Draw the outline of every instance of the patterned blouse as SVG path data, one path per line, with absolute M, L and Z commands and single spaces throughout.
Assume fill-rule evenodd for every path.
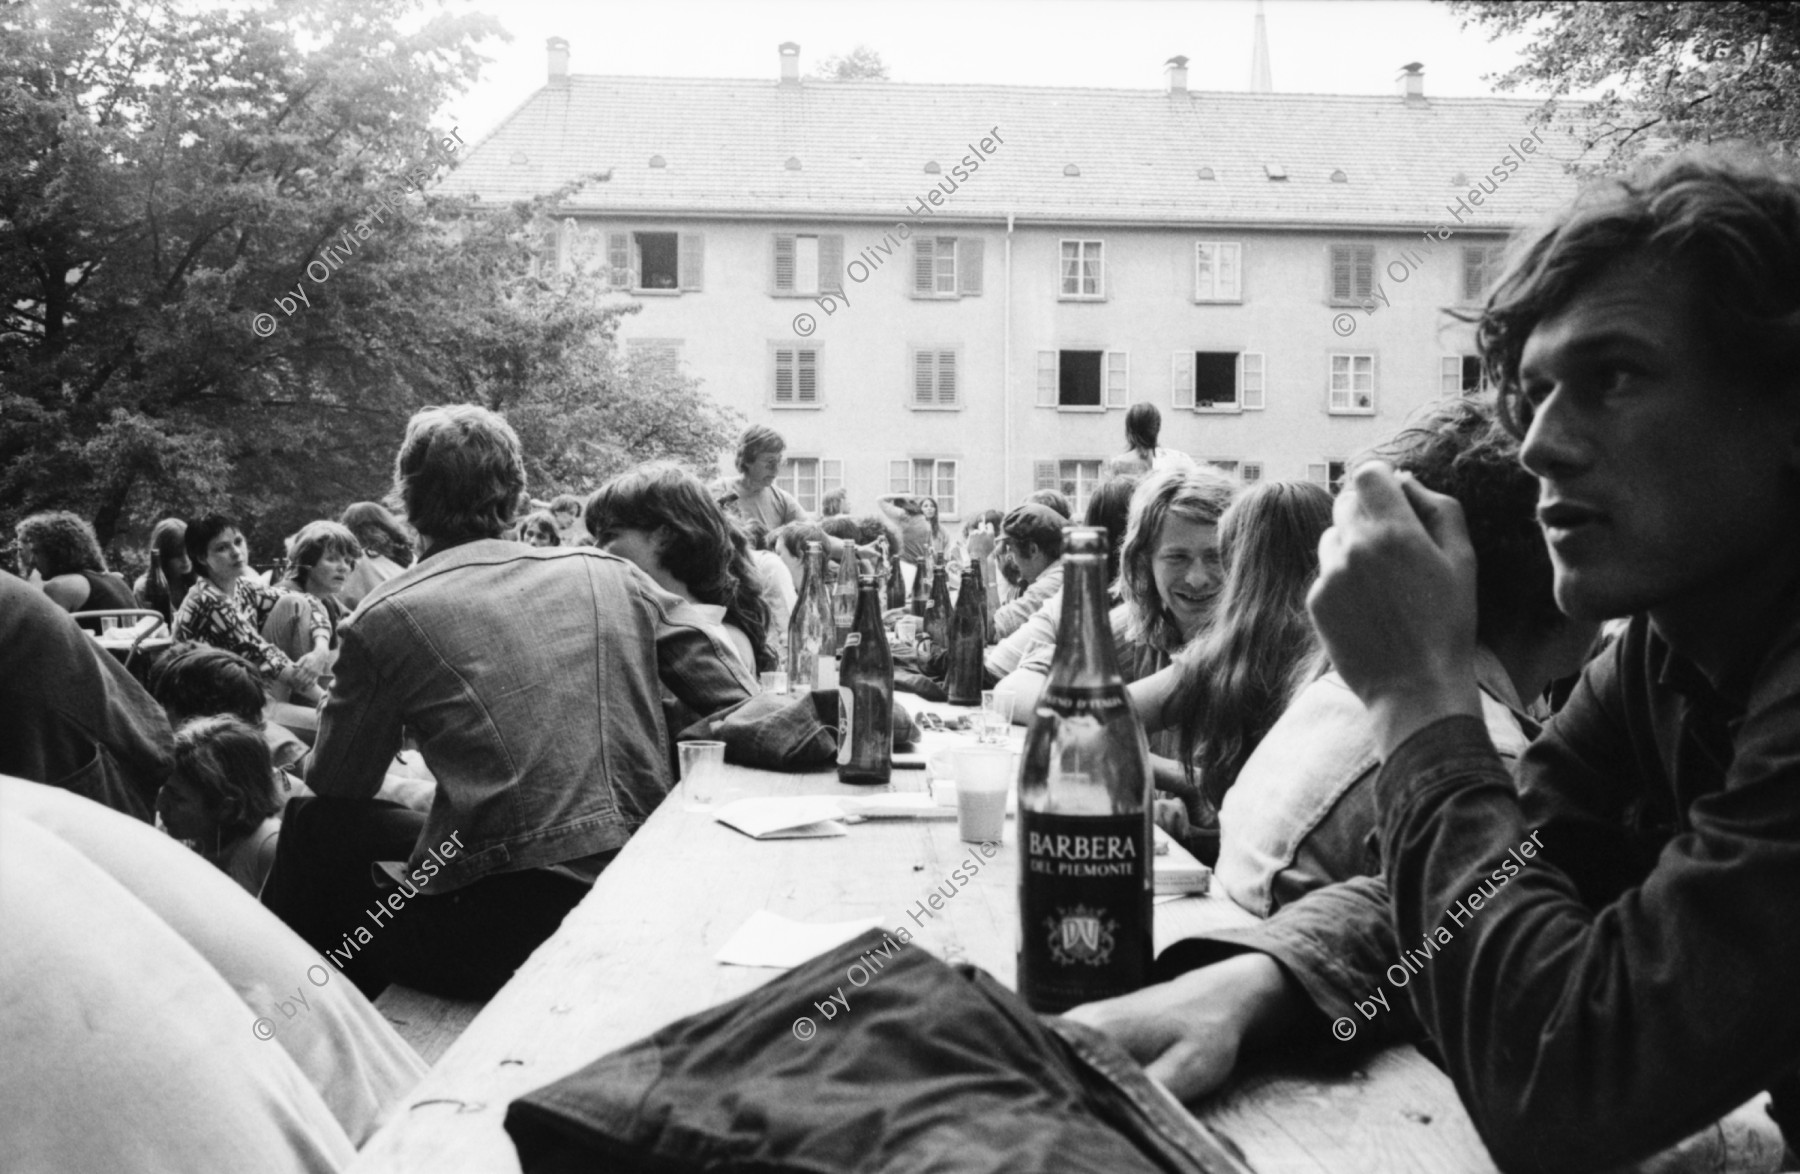
M 293 663 L 290 658 L 262 637 L 261 629 L 282 593 L 247 577 L 239 579 L 231 596 L 227 596 L 208 577 L 200 576 L 189 591 L 175 617 L 171 632 L 176 640 L 194 640 L 238 654 L 255 665 L 266 679 L 274 680 Z

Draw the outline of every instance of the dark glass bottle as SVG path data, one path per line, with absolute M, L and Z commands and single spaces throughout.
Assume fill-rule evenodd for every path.
M 908 604 L 911 614 L 924 619 L 928 610 L 933 570 L 933 560 L 931 552 L 927 551 L 924 560 L 917 565 Z
M 883 551 L 888 563 L 885 607 L 890 610 L 908 606 L 907 592 L 902 561 L 898 556 L 890 553 L 884 540 Z
M 953 612 L 948 586 L 947 568 L 943 563 L 937 563 L 934 569 L 923 627 L 932 649 L 943 650 L 950 648 L 951 639 L 950 635 Z
M 831 656 L 835 647 L 834 617 L 827 589 L 823 548 L 818 542 L 807 542 L 800 590 L 789 625 L 787 667 L 791 689 L 796 692 L 835 687 L 835 681 L 821 680 L 821 661 Z
M 997 635 L 993 608 L 989 604 L 980 560 L 973 560 L 981 612 L 983 619 L 983 639 L 985 644 L 993 644 L 997 639 Z
M 1117 669 L 1106 600 L 1104 530 L 1071 526 L 1065 546 L 1062 613 L 1054 659 L 1027 736 L 1019 780 L 1020 930 L 1017 976 L 1018 993 L 1037 1011 L 1057 1014 L 1079 1004 L 1129 993 L 1148 983 L 1153 949 L 1153 781 L 1146 738 Z
M 893 733 L 893 665 L 882 619 L 881 579 L 871 571 L 861 575 L 855 625 L 846 638 L 839 665 L 839 734 L 838 773 L 841 783 L 884 785 L 890 782 Z
M 965 568 L 963 580 L 951 619 L 948 638 L 949 657 L 945 685 L 947 701 L 953 705 L 978 706 L 984 682 L 985 620 L 985 604 L 978 562 L 971 560 Z

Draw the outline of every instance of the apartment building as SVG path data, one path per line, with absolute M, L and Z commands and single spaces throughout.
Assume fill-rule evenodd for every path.
M 1474 308 L 1499 266 L 1506 234 L 1570 197 L 1569 140 L 1534 128 L 1529 100 L 1427 98 L 1419 65 L 1403 67 L 1394 97 L 1190 91 L 1183 57 L 1168 61 L 1161 90 L 802 81 L 797 44 L 779 46 L 780 73 L 764 81 L 570 75 L 567 43 L 551 39 L 547 84 L 469 152 L 442 188 L 504 202 L 587 181 L 563 203 L 561 229 L 544 265 L 587 272 L 642 308 L 620 327 L 626 347 L 697 376 L 711 395 L 788 439 L 784 484 L 810 508 L 839 485 L 864 509 L 877 494 L 905 489 L 937 496 L 946 519 L 1013 503 L 1034 488 L 1053 484 L 1082 502 L 1123 440 L 1124 409 L 1141 400 L 1162 408 L 1163 441 L 1246 479 L 1303 478 L 1335 483 L 1351 456 L 1392 433 L 1420 405 L 1473 386 L 1472 329 L 1453 315 Z

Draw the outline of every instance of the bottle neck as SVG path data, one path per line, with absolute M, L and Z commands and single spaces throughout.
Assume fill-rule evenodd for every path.
M 1122 683 L 1112 639 L 1109 608 L 1105 588 L 1105 560 L 1102 554 L 1073 554 L 1063 559 L 1062 610 L 1057 645 L 1049 680 L 1051 684 L 1080 684 L 1090 686 Z

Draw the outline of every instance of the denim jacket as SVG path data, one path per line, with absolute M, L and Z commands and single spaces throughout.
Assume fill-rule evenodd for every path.
M 374 590 L 342 628 L 336 682 L 323 712 L 308 783 L 321 796 L 368 798 L 376 793 L 407 729 L 414 736 L 439 788 L 410 868 L 458 832 L 464 850 L 444 862 L 431 890 L 441 894 L 491 874 L 560 864 L 619 848 L 673 787 L 661 685 L 699 713 L 713 713 L 745 700 L 757 687 L 733 649 L 684 601 L 666 592 L 629 562 L 590 547 L 536 549 L 504 540 L 478 540 L 432 553 Z
M 1219 882 L 1236 903 L 1259 917 L 1268 918 L 1278 908 L 1318 888 L 1355 876 L 1379 874 L 1380 856 L 1369 840 L 1377 821 L 1373 803 L 1373 784 L 1380 762 L 1367 710 L 1335 671 L 1304 689 L 1257 747 L 1226 796 L 1220 810 L 1221 846 L 1216 871 Z M 1493 653 L 1478 647 L 1477 672 L 1486 726 L 1498 752 L 1510 763 L 1522 752 L 1536 723 L 1522 713 L 1509 678 Z

